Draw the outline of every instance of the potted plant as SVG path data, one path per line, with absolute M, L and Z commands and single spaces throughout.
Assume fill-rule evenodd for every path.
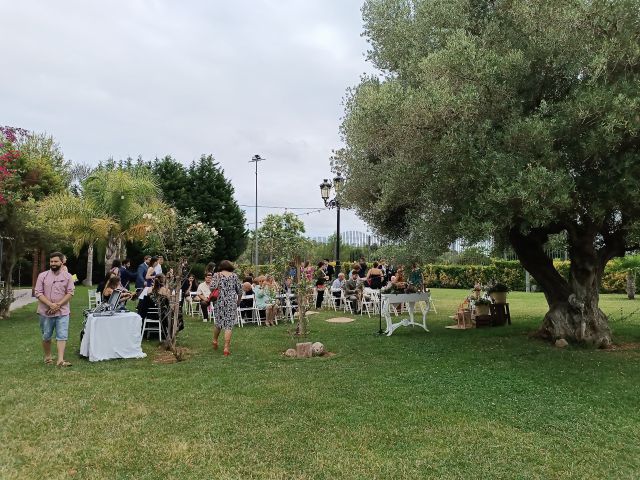
M 488 289 L 488 293 L 496 304 L 506 304 L 507 293 L 509 292 L 509 287 L 501 283 L 497 283 Z
M 475 309 L 476 315 L 489 315 L 491 302 L 490 298 L 482 297 L 476 300 L 475 301 Z

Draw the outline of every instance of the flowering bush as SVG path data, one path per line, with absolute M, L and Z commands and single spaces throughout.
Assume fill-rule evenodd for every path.
M 20 157 L 20 152 L 16 145 L 20 140 L 26 136 L 28 132 L 22 128 L 6 127 L 0 127 L 0 204 L 5 204 L 10 201 L 14 201 L 19 197 L 20 183 L 18 176 L 16 175 L 17 163 Z

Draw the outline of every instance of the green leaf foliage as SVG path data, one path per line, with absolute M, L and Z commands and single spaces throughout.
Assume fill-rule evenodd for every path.
M 634 247 L 640 210 L 640 0 L 510 1 L 470 0 L 367 0 L 363 8 L 365 35 L 370 44 L 369 58 L 381 74 L 367 76 L 347 94 L 342 131 L 345 146 L 335 154 L 334 167 L 346 176 L 342 200 L 384 235 L 408 242 L 422 258 L 432 258 L 460 237 L 472 243 L 491 236 L 500 244 L 511 243 L 528 269 L 545 281 L 549 301 L 564 301 L 572 291 L 585 295 L 608 261 Z M 554 272 L 542 249 L 551 235 L 565 232 L 573 266 L 567 284 Z
M 156 160 L 149 165 L 157 180 L 165 200 L 176 208 L 178 212 L 186 215 L 193 211 L 197 220 L 213 226 L 218 232 L 213 259 L 216 263 L 224 259 L 235 260 L 246 248 L 248 235 L 245 226 L 245 216 L 234 197 L 234 188 L 224 175 L 223 171 L 211 155 L 202 155 L 199 160 L 186 167 L 169 156 Z

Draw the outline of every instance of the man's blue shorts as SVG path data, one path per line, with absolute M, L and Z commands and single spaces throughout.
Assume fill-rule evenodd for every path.
M 54 327 L 56 334 L 56 341 L 66 341 L 68 337 L 69 315 L 50 317 L 39 315 L 40 319 L 40 326 L 42 334 L 42 338 L 45 342 L 52 339 Z

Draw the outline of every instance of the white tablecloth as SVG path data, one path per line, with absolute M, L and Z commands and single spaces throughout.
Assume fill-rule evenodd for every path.
M 142 335 L 141 331 L 142 325 L 142 318 L 136 312 L 123 312 L 110 316 L 94 316 L 90 314 L 87 318 L 85 330 L 80 349 L 81 355 L 89 358 L 91 362 L 119 358 L 143 358 L 147 355 L 141 350 Z

